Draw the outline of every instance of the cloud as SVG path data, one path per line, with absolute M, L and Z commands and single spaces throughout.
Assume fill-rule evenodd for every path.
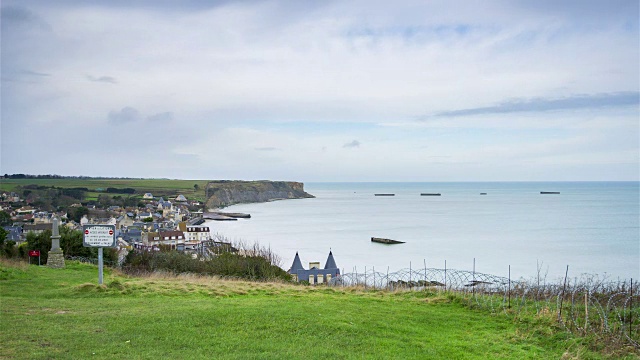
M 1 13 L 0 18 L 1 19 L 0 23 L 3 33 L 3 37 L 5 32 L 11 29 L 21 28 L 24 29 L 33 29 L 39 31 L 51 32 L 52 28 L 51 25 L 45 21 L 38 15 L 29 9 L 19 6 L 3 6 L 0 10 Z
M 29 155 L 20 153 L 31 137 L 45 138 L 57 125 L 60 138 L 73 145 L 79 135 L 66 129 L 77 128 L 102 136 L 90 158 L 112 161 L 114 149 L 133 147 L 141 158 L 118 157 L 114 171 L 121 175 L 154 174 L 163 177 L 184 177 L 303 178 L 319 180 L 412 180 L 527 179 L 534 172 L 506 155 L 488 165 L 487 145 L 501 144 L 496 154 L 515 154 L 528 149 L 526 160 L 540 160 L 538 148 L 546 149 L 548 139 L 564 140 L 553 151 L 570 155 L 585 166 L 575 179 L 638 179 L 638 165 L 614 168 L 586 161 L 580 151 L 568 151 L 573 137 L 607 136 L 606 141 L 583 145 L 599 151 L 611 164 L 638 152 L 638 1 L 553 1 L 467 2 L 463 1 L 405 2 L 394 7 L 383 1 L 309 2 L 204 0 L 158 1 L 2 0 L 2 118 L 0 162 L 7 172 L 54 171 L 62 163 L 43 150 L 51 143 L 35 143 Z M 217 168 L 163 161 L 151 172 L 152 162 L 171 153 L 173 147 L 176 154 L 195 154 Z M 150 127 L 172 137 L 170 148 L 154 152 L 155 143 L 139 142 L 139 134 Z M 555 167 L 541 168 L 539 178 L 554 179 L 574 176 L 568 169 L 562 177 Z M 380 158 L 402 158 L 392 172 L 380 165 Z M 84 172 L 78 161 L 65 161 L 69 174 Z M 473 167 L 458 165 L 472 157 L 487 166 Z M 65 159 L 72 159 L 78 154 L 71 146 L 65 149 Z M 435 162 L 455 165 L 429 166 Z M 421 114 L 426 121 L 414 121 Z
M 40 17 L 30 10 L 23 7 L 17 6 L 4 6 L 0 9 L 1 13 L 1 20 L 3 24 L 34 24 L 44 29 L 50 30 L 50 25 L 43 21 Z
M 46 77 L 47 76 L 51 76 L 51 74 L 45 73 L 29 70 L 22 70 L 20 73 L 25 75 L 38 76 Z
M 567 1 L 539 0 L 537 1 L 517 1 L 523 10 L 533 14 L 540 14 L 557 17 L 561 16 L 574 21 L 578 21 L 582 23 L 594 24 L 601 23 L 617 18 L 627 18 L 637 23 L 637 16 L 639 9 L 639 3 L 635 0 L 618 0 L 609 2 L 593 1 L 583 1 L 579 0 Z
M 161 112 L 163 113 L 158 113 L 147 117 L 147 120 L 151 122 L 168 122 L 172 121 L 174 117 L 172 112 Z
M 2 76 L 2 81 L 13 82 L 19 81 L 22 82 L 28 82 L 32 83 L 39 82 L 43 78 L 52 76 L 51 74 L 47 73 L 30 70 L 26 69 L 15 71 L 7 70 L 3 71 Z
M 141 117 L 139 111 L 132 107 L 127 106 L 123 108 L 119 111 L 113 111 L 109 112 L 108 117 L 110 123 L 117 125 L 121 124 L 134 122 L 138 121 Z
M 360 146 L 361 144 L 358 140 L 354 140 L 351 142 L 347 143 L 343 145 L 343 148 L 355 148 Z
M 143 119 L 143 115 L 136 109 L 132 107 L 128 106 L 123 108 L 119 111 L 113 111 L 109 112 L 108 117 L 110 124 L 117 124 L 130 123 L 137 122 Z M 156 124 L 168 123 L 172 121 L 174 117 L 173 112 L 163 112 L 147 116 L 145 119 L 149 122 L 152 122 Z
M 86 78 L 91 81 L 94 82 L 101 82 L 106 83 L 117 84 L 117 80 L 113 77 L 109 76 L 104 76 L 96 77 L 89 75 L 87 75 Z
M 36 17 L 32 12 L 24 8 L 13 6 L 5 6 L 1 8 L 1 18 L 3 22 L 7 21 L 26 22 L 35 21 Z
M 554 99 L 550 98 L 536 98 L 521 100 L 519 99 L 506 101 L 494 106 L 463 109 L 441 112 L 434 115 L 438 117 L 456 117 L 491 114 L 503 114 L 523 112 L 541 112 L 559 110 L 566 110 L 589 109 L 609 107 L 631 106 L 640 104 L 640 92 L 619 92 L 615 93 L 610 93 L 587 95 L 576 95 L 568 97 Z M 421 120 L 426 119 L 423 116 Z

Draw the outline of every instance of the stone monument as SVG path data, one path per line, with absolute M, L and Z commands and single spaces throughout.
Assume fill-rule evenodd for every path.
M 62 250 L 60 247 L 59 223 L 58 218 L 54 216 L 53 220 L 52 229 L 52 234 L 51 238 L 52 242 L 52 247 L 48 254 L 47 266 L 51 268 L 57 268 L 57 269 L 65 267 L 64 255 Z

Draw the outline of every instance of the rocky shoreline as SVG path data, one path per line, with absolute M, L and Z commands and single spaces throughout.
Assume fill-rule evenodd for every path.
M 208 183 L 206 189 L 206 205 L 208 209 L 221 208 L 235 204 L 248 203 L 255 203 L 266 202 L 285 199 L 293 199 L 314 198 L 314 196 L 304 191 L 304 184 L 300 182 L 274 181 L 268 181 L 213 181 Z

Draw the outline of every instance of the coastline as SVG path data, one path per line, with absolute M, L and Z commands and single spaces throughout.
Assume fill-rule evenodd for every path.
M 205 190 L 206 202 L 206 208 L 211 209 L 218 209 L 233 205 L 245 203 L 258 203 L 267 202 L 279 199 L 292 199 L 311 198 L 315 197 L 304 190 L 304 184 L 300 182 L 282 181 L 235 181 L 212 181 L 208 183 Z
M 476 258 L 476 271 L 505 277 L 510 264 L 513 277 L 530 277 L 536 275 L 538 263 L 549 280 L 564 276 L 565 265 L 570 265 L 570 274 L 592 273 L 613 279 L 629 277 L 640 278 L 640 268 L 636 272 L 638 260 L 638 194 L 639 182 L 558 182 L 494 183 L 307 183 L 306 187 L 317 198 L 291 202 L 275 202 L 233 205 L 224 211 L 251 213 L 252 219 L 222 224 L 212 223 L 212 234 L 219 233 L 233 240 L 256 242 L 272 248 L 283 260 L 282 268 L 288 268 L 297 250 L 304 261 L 323 261 L 328 250 L 332 249 L 338 266 L 347 272 L 355 268 L 360 272 L 375 269 L 392 271 L 407 268 L 444 268 L 444 261 L 452 269 L 471 270 Z M 400 248 L 371 247 L 370 240 L 372 236 L 396 239 L 407 242 Z M 548 197 L 538 194 L 541 188 L 557 189 L 562 195 Z M 420 191 L 441 192 L 440 197 L 420 197 Z M 373 192 L 396 192 L 396 197 L 374 197 Z M 486 197 L 478 195 L 482 189 L 489 193 Z

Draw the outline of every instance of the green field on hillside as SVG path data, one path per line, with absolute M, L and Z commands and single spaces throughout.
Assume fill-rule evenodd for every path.
M 118 188 L 134 188 L 137 194 L 142 194 L 149 192 L 156 196 L 174 196 L 178 194 L 183 194 L 189 198 L 193 198 L 201 200 L 205 200 L 205 189 L 209 181 L 207 180 L 182 180 L 160 179 L 81 179 L 65 178 L 63 179 L 0 179 L 0 191 L 14 191 L 19 186 L 33 185 L 48 186 L 54 186 L 60 188 L 87 188 L 92 191 L 99 188 L 106 189 L 109 187 Z M 94 191 L 87 194 L 91 198 L 96 197 Z M 196 184 L 198 185 L 198 190 L 193 190 Z M 111 195 L 119 195 L 117 194 L 108 194 Z
M 2 340 L 0 358 L 23 359 L 132 359 L 186 358 L 229 359 L 316 359 L 320 358 L 343 359 L 558 359 L 564 357 L 572 359 L 598 359 L 600 355 L 587 351 L 580 341 L 554 328 L 546 318 L 516 323 L 508 317 L 470 309 L 451 295 L 421 292 L 367 292 L 361 289 L 302 286 L 278 283 L 256 283 L 191 276 L 155 276 L 139 278 L 126 277 L 107 270 L 104 286 L 97 286 L 97 270 L 95 266 L 69 262 L 63 271 L 0 260 L 0 291 L 2 295 L 0 333 Z

